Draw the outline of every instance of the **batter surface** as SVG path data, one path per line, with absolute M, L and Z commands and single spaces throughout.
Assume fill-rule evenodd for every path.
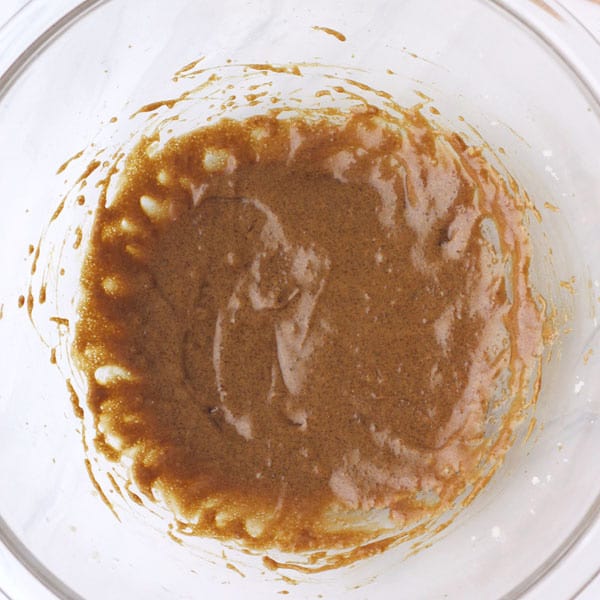
M 134 488 L 145 498 L 168 506 L 185 532 L 241 541 L 251 547 L 308 550 L 363 541 L 374 535 L 373 529 L 340 525 L 351 511 L 385 507 L 402 524 L 452 501 L 465 485 L 476 480 L 491 443 L 485 433 L 492 404 L 524 394 L 530 370 L 540 352 L 542 318 L 528 283 L 529 245 L 523 222 L 524 206 L 475 148 L 467 147 L 458 135 L 434 129 L 416 110 L 399 122 L 374 109 L 334 115 L 283 117 L 277 110 L 243 121 L 223 120 L 160 146 L 155 139 L 143 138 L 127 159 L 115 199 L 98 209 L 82 277 L 82 294 L 74 353 L 88 383 L 87 407 L 95 415 L 97 448 L 112 460 L 124 463 Z

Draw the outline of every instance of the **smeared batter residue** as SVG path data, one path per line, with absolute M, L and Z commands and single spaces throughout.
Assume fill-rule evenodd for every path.
M 338 31 L 334 29 L 328 27 L 318 26 L 313 26 L 312 29 L 317 31 L 321 31 L 336 38 L 338 40 L 342 42 L 346 42 L 346 36 Z
M 146 104 L 128 119 L 175 125 L 182 100 L 189 109 L 197 93 L 220 98 L 204 123 L 166 136 L 160 126 L 133 137 L 128 146 L 81 155 L 82 174 L 53 214 L 48 228 L 65 233 L 55 247 L 42 240 L 33 253 L 31 271 L 37 282 L 18 305 L 45 311 L 57 334 L 51 357 L 67 374 L 74 415 L 82 419 L 86 466 L 103 500 L 119 497 L 138 514 L 145 509 L 168 520 L 167 534 L 182 545 L 188 536 L 209 536 L 260 552 L 266 569 L 323 570 L 361 560 L 429 530 L 434 536 L 451 521 L 436 518 L 469 502 L 490 480 L 537 394 L 544 325 L 544 302 L 532 289 L 529 278 L 531 251 L 526 225 L 532 202 L 511 177 L 504 178 L 485 160 L 485 147 L 469 146 L 459 135 L 431 123 L 423 113 L 440 114 L 423 92 L 411 109 L 399 107 L 388 92 L 372 89 L 353 75 L 345 79 L 324 74 L 325 85 L 306 94 L 323 104 L 305 109 L 296 85 L 315 65 L 244 65 L 244 90 L 195 61 L 179 71 L 173 81 L 205 80 L 177 97 Z M 52 282 L 66 279 L 62 262 L 67 251 L 82 256 L 76 319 L 65 304 L 55 312 Z M 291 97 L 274 93 L 270 83 L 279 77 L 294 81 Z M 241 102 L 253 108 L 254 116 L 229 116 Z M 50 257 L 60 256 L 54 279 L 43 264 Z M 302 554 L 307 560 L 287 560 L 289 552 Z
M 183 533 L 239 540 L 251 547 L 303 551 L 368 543 L 382 531 L 356 517 L 379 507 L 388 510 L 393 522 L 405 525 L 446 506 L 476 478 L 494 443 L 484 435 L 490 405 L 500 397 L 522 398 L 541 349 L 542 318 L 528 283 L 529 245 L 523 225 L 523 203 L 474 148 L 466 145 L 457 134 L 434 129 L 418 111 L 406 111 L 402 121 L 374 108 L 324 116 L 310 115 L 282 118 L 280 110 L 239 121 L 226 119 L 171 140 L 158 150 L 153 138 L 142 138 L 127 158 L 116 197 L 97 211 L 82 276 L 83 291 L 73 351 L 88 384 L 87 406 L 97 420 L 97 438 L 113 459 L 129 461 L 128 475 L 142 495 L 169 508 Z

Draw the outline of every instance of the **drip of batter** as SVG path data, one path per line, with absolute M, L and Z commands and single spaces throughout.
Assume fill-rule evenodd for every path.
M 503 396 L 522 397 L 541 347 L 542 316 L 533 299 L 528 279 L 529 247 L 523 224 L 524 207 L 475 148 L 467 147 L 458 135 L 434 129 L 416 110 L 398 121 L 375 109 L 328 116 L 309 114 L 284 118 L 276 111 L 242 121 L 224 120 L 159 146 L 156 139 L 142 139 L 127 160 L 119 189 L 111 203 L 98 209 L 82 277 L 82 296 L 74 353 L 88 381 L 87 407 L 96 419 L 98 449 L 113 461 L 123 461 L 132 484 L 148 499 L 168 506 L 185 532 L 239 540 L 250 546 L 298 551 L 358 543 L 376 535 L 371 527 L 339 528 L 334 522 L 353 510 L 387 508 L 400 523 L 450 503 L 479 472 L 492 442 L 484 435 L 490 404 Z

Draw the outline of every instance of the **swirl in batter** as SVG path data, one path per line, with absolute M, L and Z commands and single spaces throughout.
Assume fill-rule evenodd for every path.
M 160 145 L 144 137 L 127 159 L 116 197 L 97 211 L 82 278 L 82 297 L 74 351 L 88 384 L 87 408 L 96 418 L 98 448 L 112 460 L 126 464 L 128 477 L 145 498 L 168 506 L 185 532 L 237 540 L 254 547 L 299 551 L 361 543 L 377 534 L 372 528 L 342 525 L 346 515 L 384 507 L 398 523 L 411 521 L 451 502 L 479 474 L 493 444 L 485 433 L 493 404 L 523 396 L 541 350 L 542 317 L 529 284 L 530 247 L 523 221 L 525 206 L 476 149 L 466 145 L 458 135 L 436 129 L 416 110 L 399 122 L 374 109 L 335 115 L 283 117 L 277 110 L 239 122 L 226 119 Z

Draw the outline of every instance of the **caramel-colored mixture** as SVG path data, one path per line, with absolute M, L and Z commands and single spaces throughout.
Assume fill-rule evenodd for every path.
M 458 135 L 434 129 L 416 110 L 396 121 L 376 109 L 333 115 L 284 117 L 276 111 L 242 121 L 224 120 L 162 144 L 144 137 L 127 159 L 116 197 L 98 209 L 82 277 L 82 296 L 74 352 L 88 383 L 87 409 L 96 417 L 97 449 L 125 466 L 133 486 L 142 496 L 170 508 L 184 532 L 239 540 L 252 547 L 294 550 L 332 547 L 369 539 L 376 530 L 348 524 L 345 518 L 383 507 L 400 523 L 445 505 L 478 476 L 492 443 L 486 433 L 492 404 L 522 396 L 541 346 L 541 314 L 533 300 L 528 280 L 529 246 L 523 223 L 524 205 L 475 149 L 466 146 Z

